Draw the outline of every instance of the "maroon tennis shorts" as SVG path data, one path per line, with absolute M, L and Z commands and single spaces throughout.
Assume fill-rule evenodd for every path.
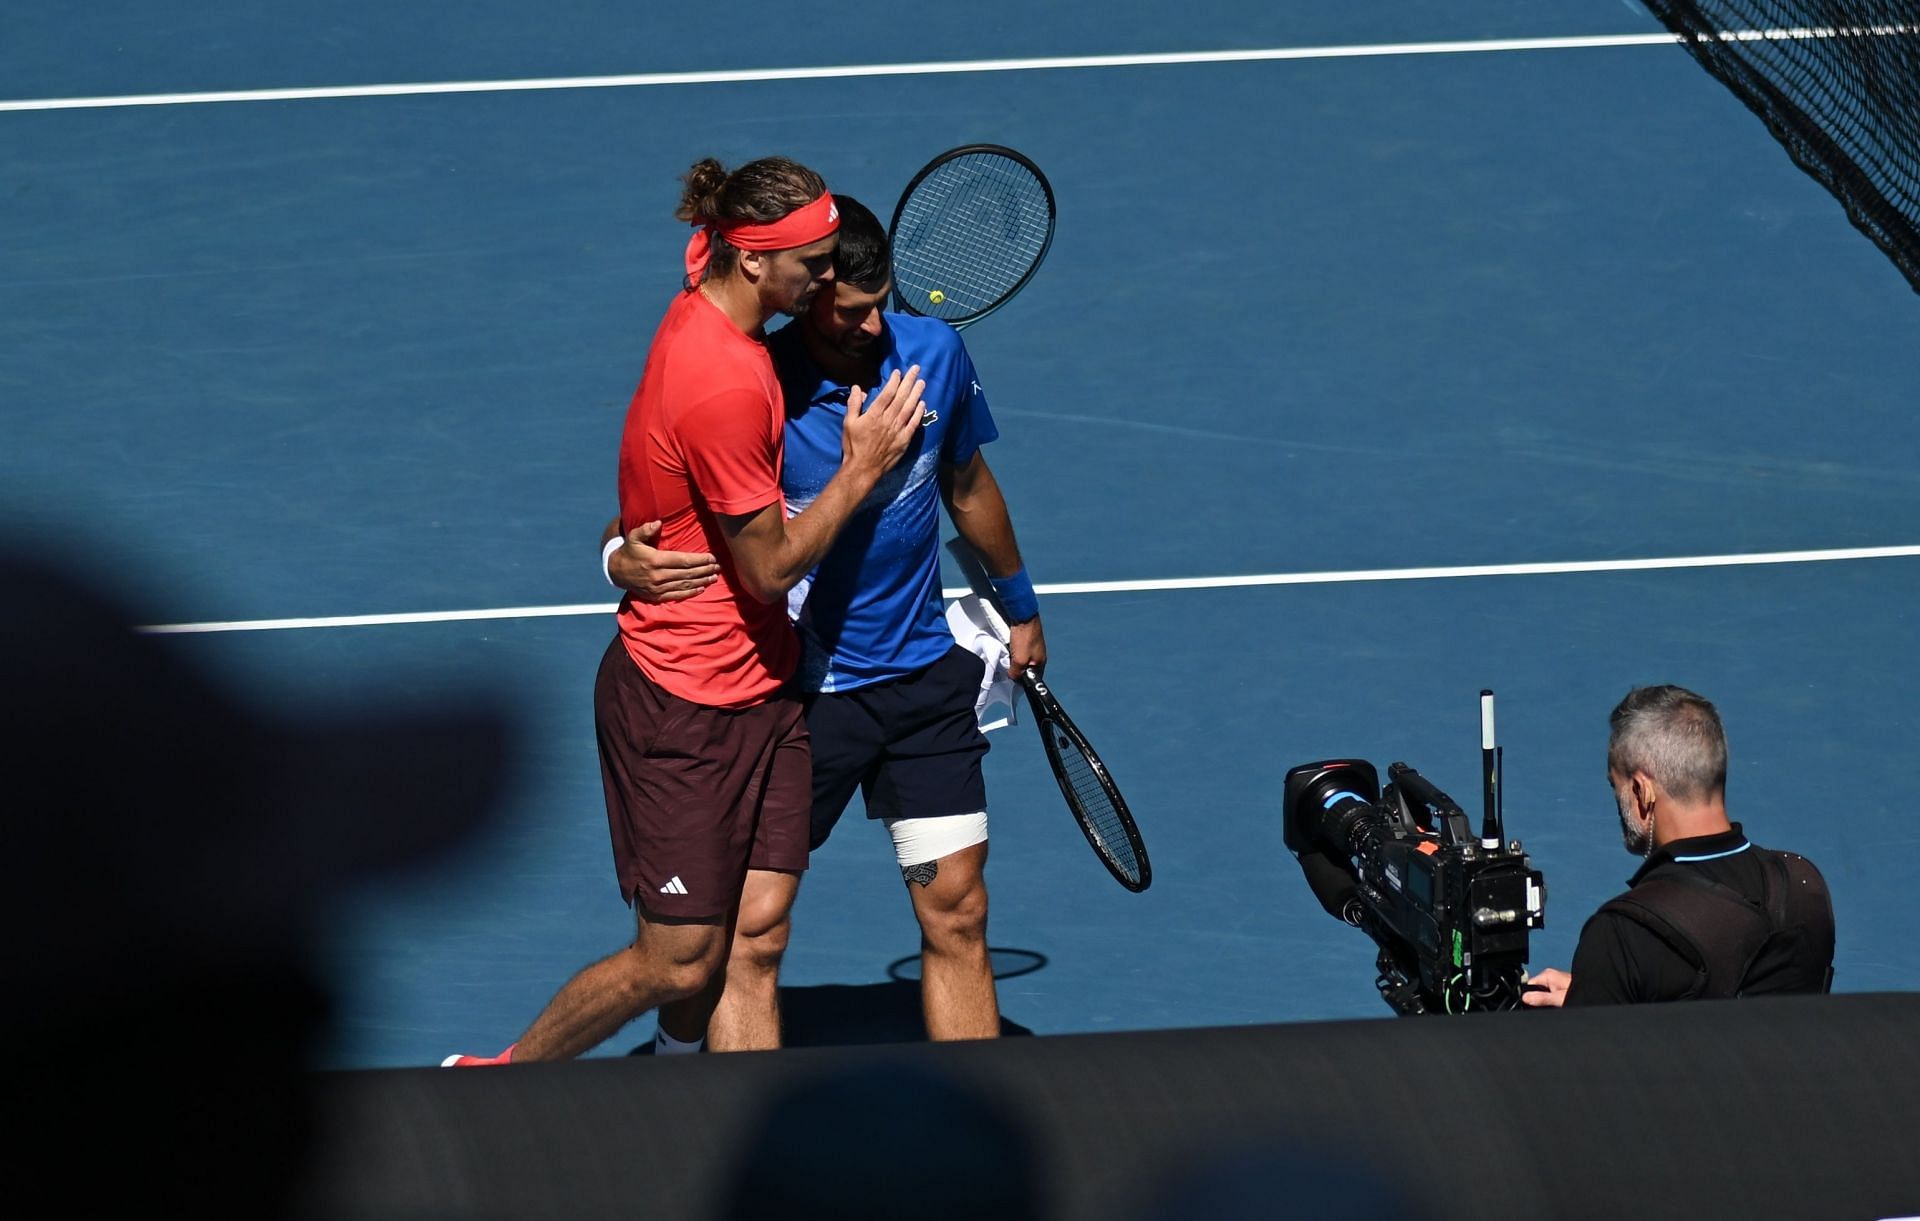
M 653 684 L 631 659 L 617 634 L 601 662 L 595 689 L 596 731 L 616 870 L 624 899 L 658 915 L 692 918 L 724 916 L 738 904 L 747 868 L 798 872 L 807 868 L 811 779 L 809 740 L 798 698 L 784 692 L 762 704 L 740 709 L 713 708 L 682 699 Z

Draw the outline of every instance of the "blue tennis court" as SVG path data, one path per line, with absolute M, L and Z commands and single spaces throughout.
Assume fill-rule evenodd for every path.
M 427 874 L 360 893 L 331 919 L 327 948 L 342 991 L 334 1065 L 418 1065 L 511 1040 L 568 974 L 631 935 L 609 862 L 589 698 L 614 599 L 595 567 L 623 414 L 681 264 L 676 176 L 699 157 L 794 156 L 882 213 L 934 152 L 979 139 L 1015 146 L 1047 170 L 1061 210 L 1049 261 L 1016 301 L 966 334 L 1003 436 L 989 451 L 1043 598 L 1053 684 L 1115 770 L 1153 852 L 1155 885 L 1137 897 L 1113 885 L 1066 814 L 1029 728 L 992 735 L 992 928 L 1005 1019 L 1037 1034 L 1380 1016 L 1370 942 L 1322 914 L 1280 844 L 1278 782 L 1291 765 L 1341 754 L 1407 762 L 1475 809 L 1480 688 L 1498 692 L 1510 833 L 1526 842 L 1550 889 L 1535 965 L 1566 965 L 1582 920 L 1631 873 L 1604 778 L 1606 714 L 1631 685 L 1675 681 L 1718 703 L 1732 743 L 1729 809 L 1758 840 L 1817 860 L 1835 893 L 1838 990 L 1904 990 L 1920 972 L 1905 899 L 1920 847 L 1908 810 L 1920 665 L 1919 301 L 1835 203 L 1634 4 L 1587 0 L 1307 12 L 1229 0 L 1046 8 L 995 1 L 844 27 L 756 0 L 729 19 L 753 39 L 717 38 L 709 15 L 608 4 L 204 5 L 172 25 L 123 0 L 22 12 L 1 47 L 0 530 L 57 545 L 128 590 L 175 647 L 289 711 L 489 689 L 514 707 L 522 762 L 500 818 Z M 795 1043 L 898 1037 L 917 934 L 883 833 L 852 819 L 813 861 L 784 975 Z M 620 1055 L 651 1033 L 649 1017 L 600 1050 Z

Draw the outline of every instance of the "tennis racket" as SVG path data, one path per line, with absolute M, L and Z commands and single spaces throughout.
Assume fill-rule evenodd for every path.
M 1151 885 L 1151 864 L 1140 832 L 1118 787 L 1091 744 L 1065 711 L 1044 679 L 1029 668 L 1019 680 L 1027 696 L 1052 772 L 1071 812 L 1092 848 L 1114 878 L 1127 890 L 1137 893 Z M 953 539 L 948 545 L 971 586 L 983 598 L 992 601 L 992 590 L 983 564 L 963 539 Z
M 914 176 L 897 205 L 888 229 L 893 257 L 895 309 L 941 319 L 961 329 L 1003 305 L 1029 281 L 1049 250 L 1055 226 L 1055 200 L 1047 178 L 1033 162 L 1012 148 L 977 143 L 943 152 Z
M 1088 740 L 1068 716 L 1044 680 L 1029 669 L 1020 680 L 1026 692 L 1052 771 L 1073 815 L 1093 849 L 1116 880 L 1127 889 L 1138 894 L 1151 884 L 1151 868 L 1145 845 L 1122 794 Z

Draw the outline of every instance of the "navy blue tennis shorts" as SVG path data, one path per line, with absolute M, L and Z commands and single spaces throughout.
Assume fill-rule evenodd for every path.
M 804 699 L 813 755 L 812 848 L 824 844 L 857 789 L 862 793 L 868 818 L 931 817 L 977 813 L 987 808 L 981 761 L 989 748 L 976 720 L 975 703 L 984 674 L 984 661 L 957 645 L 932 665 L 904 677 L 840 692 L 808 694 Z

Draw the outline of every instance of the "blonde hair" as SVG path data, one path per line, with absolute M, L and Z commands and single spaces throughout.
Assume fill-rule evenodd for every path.
M 682 177 L 683 191 L 674 216 L 684 222 L 713 226 L 726 222 L 773 222 L 817 199 L 828 190 L 824 179 L 814 171 L 785 157 L 767 157 L 746 163 L 729 173 L 717 159 L 707 158 L 695 163 Z M 739 252 L 715 232 L 709 275 L 726 275 L 733 269 Z

